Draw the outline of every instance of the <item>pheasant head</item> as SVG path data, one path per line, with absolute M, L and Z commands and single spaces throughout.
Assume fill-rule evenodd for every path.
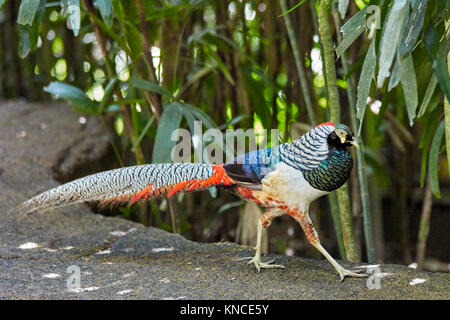
M 327 141 L 330 146 L 341 147 L 354 146 L 358 148 L 358 145 L 356 140 L 352 132 L 349 127 L 344 124 L 339 123 L 335 123 L 337 124 L 334 124 L 335 129 L 328 135 Z

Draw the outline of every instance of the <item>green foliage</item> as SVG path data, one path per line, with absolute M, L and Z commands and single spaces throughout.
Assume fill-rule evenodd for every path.
M 439 167 L 438 159 L 441 146 L 444 135 L 444 121 L 441 122 L 437 129 L 432 142 L 430 150 L 429 163 L 429 175 L 431 187 L 433 193 L 437 198 L 441 197 L 439 185 L 438 172 L 438 165 Z
M 81 12 L 80 5 L 80 0 L 62 0 L 63 10 L 64 13 L 68 13 L 69 14 L 69 18 L 70 26 L 75 36 L 78 36 L 80 28 L 81 21 L 81 17 L 80 12 Z
M 170 99 L 173 99 L 174 97 L 172 93 L 160 85 L 154 82 L 149 81 L 133 77 L 134 78 L 131 78 L 130 84 L 134 87 L 138 89 L 150 91 L 166 97 Z
M 336 53 L 339 58 L 341 56 L 357 38 L 364 32 L 366 23 L 366 16 L 367 8 L 364 8 L 353 16 L 342 26 L 340 31 L 343 33 L 343 40 L 336 49 Z
M 410 126 L 413 126 L 416 116 L 422 118 L 429 118 L 431 114 L 438 105 L 443 92 L 449 98 L 450 79 L 445 58 L 445 54 L 449 48 L 448 30 L 444 30 L 443 21 L 447 7 L 441 1 L 431 2 L 424 0 L 411 1 L 407 0 L 397 0 L 390 6 L 383 6 L 381 29 L 373 36 L 366 54 L 360 75 L 357 92 L 357 116 L 360 121 L 358 133 L 363 129 L 367 100 L 370 95 L 371 83 L 375 76 L 377 70 L 376 84 L 378 88 L 384 88 L 385 79 L 389 79 L 387 88 L 389 92 L 401 83 L 403 91 L 404 103 L 400 102 L 399 106 L 405 106 L 406 112 Z M 364 32 L 368 16 L 366 10 L 366 6 L 344 24 L 341 29 L 344 36 L 343 41 L 336 47 L 336 55 L 341 56 L 360 35 Z M 423 150 L 421 180 L 423 185 L 428 150 L 427 146 L 422 146 Z M 429 135 L 430 122 L 428 123 L 422 139 L 431 142 Z M 421 42 L 427 54 L 428 61 L 422 62 Z M 422 100 L 418 113 L 417 111 L 421 91 L 423 89 Z M 426 80 L 422 78 L 428 74 L 431 69 L 434 73 Z M 417 68 L 416 63 L 420 63 L 419 79 L 416 75 Z M 434 92 L 439 82 L 441 93 Z M 437 28 L 442 32 L 438 37 Z M 438 6 L 442 10 L 437 10 Z M 383 108 L 387 107 L 383 103 Z
M 299 2 L 298 3 L 288 10 L 286 11 L 282 14 L 279 16 L 283 16 L 291 12 L 307 1 L 308 0 L 303 0 Z
M 398 65 L 400 81 L 401 82 L 404 94 L 406 107 L 409 120 L 409 124 L 412 126 L 415 118 L 416 110 L 418 103 L 418 94 L 416 78 L 413 61 L 411 54 L 409 54 L 403 58 L 398 57 Z
M 39 32 L 39 27 L 42 20 L 43 16 L 45 10 L 46 0 L 41 0 L 39 1 L 34 1 L 34 4 L 32 8 L 22 7 L 25 2 L 21 2 L 21 9 L 26 18 L 21 18 L 20 11 L 19 14 L 18 22 L 22 24 L 19 28 L 19 36 L 20 40 L 19 42 L 18 53 L 21 58 L 25 58 L 30 52 L 34 52 L 36 49 L 38 40 Z M 30 23 L 28 20 L 27 15 L 31 15 L 30 10 L 34 10 L 33 14 L 33 18 Z M 34 5 L 38 4 L 35 10 L 34 9 Z M 29 26 L 26 24 L 30 24 Z
M 179 129 L 183 114 L 183 110 L 181 104 L 177 102 L 173 102 L 166 106 L 160 120 L 155 140 L 155 145 L 153 149 L 153 163 L 171 163 L 171 152 L 176 143 L 177 142 L 170 139 L 174 130 Z
M 375 42 L 376 41 L 372 41 L 366 54 L 360 77 L 360 80 L 358 84 L 357 111 L 357 116 L 360 120 L 360 124 L 358 134 L 360 134 L 361 130 L 367 103 L 367 99 L 369 95 L 371 82 L 374 76 L 376 63 Z
M 97 0 L 97 4 L 99 8 L 102 17 L 105 23 L 105 25 L 109 28 L 111 28 L 113 24 L 113 9 L 111 0 Z
M 40 2 L 44 2 L 45 5 L 45 0 L 43 1 L 29 0 L 22 0 L 21 3 L 18 15 L 17 22 L 20 24 L 25 25 L 27 24 L 32 25 L 35 16 L 38 9 L 40 5 Z
M 401 41 L 399 48 L 399 54 L 402 58 L 412 51 L 418 39 L 422 29 L 424 23 L 425 15 L 427 4 L 427 0 L 417 0 L 412 3 L 412 10 L 411 15 L 403 33 Z
M 81 112 L 89 114 L 98 114 L 99 110 L 98 105 L 94 102 L 86 95 L 84 91 L 80 90 L 80 89 L 68 84 L 60 82 L 51 82 L 48 86 L 44 88 L 44 91 L 66 100 L 70 103 L 75 110 Z
M 448 50 L 444 50 L 441 45 L 438 37 L 437 33 L 433 24 L 429 24 L 424 39 L 424 44 L 428 54 L 432 68 L 439 82 L 441 88 L 445 95 L 448 100 L 450 100 L 450 77 L 447 66 L 444 52 L 448 52 Z M 445 44 L 449 43 L 448 38 Z

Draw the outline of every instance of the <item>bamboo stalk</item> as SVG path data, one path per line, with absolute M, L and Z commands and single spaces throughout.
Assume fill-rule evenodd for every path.
M 342 234 L 342 230 L 339 209 L 339 203 L 338 201 L 336 192 L 333 192 L 329 194 L 329 199 L 330 209 L 334 226 L 335 231 L 338 244 L 339 251 L 341 258 L 345 259 L 346 258 L 346 254 L 345 247 Z
M 339 204 L 337 199 L 337 195 L 335 191 L 334 191 L 328 195 L 328 198 L 336 236 L 338 243 L 340 255 L 342 259 L 346 258 L 345 246 L 344 246 L 340 216 Z M 312 0 L 309 4 L 312 17 L 314 33 L 319 34 L 318 20 L 316 8 L 316 1 Z M 320 41 L 319 45 L 322 61 L 324 61 L 323 49 L 323 45 Z M 324 76 L 325 84 L 325 95 L 328 95 L 327 91 L 328 85 L 325 77 Z M 322 71 L 325 75 L 326 69 L 324 63 Z
M 368 189 L 367 176 L 365 171 L 364 144 L 362 140 L 358 139 L 359 148 L 356 151 L 357 167 L 359 183 L 362 208 L 365 242 L 367 253 L 368 263 L 375 263 L 376 259 L 376 254 L 373 234 L 370 201 Z M 353 80 L 353 77 L 349 77 L 347 81 L 347 93 L 349 101 L 349 107 L 353 132 L 357 132 L 359 125 L 356 115 L 356 99 L 355 92 L 356 92 Z M 338 42 L 342 42 L 342 35 L 339 31 L 341 27 L 340 22 L 340 17 L 336 5 L 332 5 L 332 13 L 337 33 Z M 341 58 L 343 69 L 345 74 L 348 74 L 349 68 L 346 51 Z
M 289 14 L 282 15 L 283 16 L 291 45 L 297 69 L 301 88 L 302 92 L 305 102 L 310 123 L 314 126 L 316 125 L 316 121 L 312 102 L 308 84 L 304 68 L 298 47 L 298 43 L 293 29 Z M 288 9 L 285 0 L 279 0 L 283 12 L 286 12 Z
M 450 105 L 448 100 L 445 96 L 444 101 L 444 107 L 445 127 L 445 131 L 446 149 L 448 164 L 449 176 L 450 174 Z M 450 51 L 447 56 L 447 61 L 448 71 L 450 74 Z
M 318 35 L 319 35 L 318 17 L 317 14 L 316 6 L 316 2 L 315 0 L 311 0 L 309 6 L 310 4 L 310 9 L 312 17 L 314 33 Z M 323 62 L 325 60 L 324 57 L 324 53 L 323 46 L 322 42 L 319 42 L 320 56 Z M 325 76 L 324 76 L 324 81 L 325 85 L 324 90 L 325 88 L 325 95 L 328 96 L 328 89 L 327 80 Z M 326 71 L 326 67 L 324 63 L 322 65 L 322 71 L 324 75 L 325 75 Z
M 325 76 L 327 81 L 328 93 L 328 101 L 330 108 L 330 120 L 333 122 L 340 122 L 340 105 L 336 80 L 336 72 L 334 62 L 334 52 L 331 35 L 327 5 L 327 0 L 320 0 L 318 16 L 320 38 L 323 44 L 324 58 L 324 64 L 326 69 Z M 350 203 L 348 193 L 347 184 L 344 184 L 341 188 L 337 190 L 341 219 L 342 230 L 346 252 L 346 258 L 350 261 L 360 261 L 355 243 L 352 227 L 352 219 L 350 211 Z
M 432 192 L 429 177 L 426 184 L 423 203 L 420 223 L 418 237 L 416 258 L 417 262 L 417 270 L 423 270 L 425 257 L 426 248 L 426 244 L 429 233 L 429 229 L 431 213 L 432 204 L 433 200 Z
M 153 64 L 151 51 L 151 47 L 147 30 L 148 28 L 147 23 L 145 19 L 145 15 L 141 0 L 136 0 L 137 9 L 140 23 L 139 24 L 140 31 L 143 42 L 144 59 L 147 70 L 151 81 L 157 82 L 156 75 Z M 158 121 L 160 119 L 162 112 L 161 99 L 156 93 L 144 91 L 144 95 L 149 104 L 152 111 L 155 115 Z

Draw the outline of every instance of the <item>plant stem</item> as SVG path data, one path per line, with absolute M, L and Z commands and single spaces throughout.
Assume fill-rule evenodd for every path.
M 346 250 L 346 260 L 354 262 L 359 262 L 360 258 L 356 246 L 352 226 L 352 219 L 348 191 L 347 182 L 341 188 L 336 191 L 338 199 L 340 212 L 342 233 L 344 245 Z
M 340 107 L 338 91 L 336 83 L 336 76 L 334 50 L 331 35 L 327 5 L 327 0 L 319 0 L 319 6 L 318 17 L 320 38 L 323 46 L 324 61 L 325 69 L 326 69 L 325 76 L 327 82 L 328 94 L 328 102 L 330 109 L 330 120 L 333 122 L 340 122 Z
M 359 139 L 358 143 L 360 147 L 356 150 L 357 156 L 357 166 L 361 199 L 364 231 L 368 262 L 371 263 L 375 263 L 376 257 L 375 245 L 373 236 L 372 221 L 370 202 L 368 189 L 367 176 L 365 170 L 364 147 L 363 141 Z M 356 115 L 356 103 L 355 88 L 352 76 L 347 79 L 347 93 L 349 101 L 349 107 L 353 132 L 357 132 L 359 125 Z M 340 17 L 336 5 L 332 5 L 332 12 L 335 24 L 335 28 L 337 31 L 337 36 L 338 42 L 342 42 L 342 35 L 339 31 L 341 27 L 340 24 Z M 349 68 L 346 51 L 341 58 L 344 73 L 348 75 Z
M 339 205 L 336 192 L 332 192 L 327 196 L 329 197 L 329 201 L 331 213 L 337 240 L 338 244 L 339 251 L 341 258 L 345 259 L 346 258 L 346 254 L 345 247 L 343 239 L 341 223 L 339 209 Z
M 336 236 L 338 243 L 340 255 L 342 259 L 346 258 L 345 246 L 344 246 L 340 216 L 339 205 L 336 192 L 334 191 L 328 195 L 328 198 Z M 318 20 L 316 8 L 316 2 L 313 0 L 311 0 L 309 4 L 313 23 L 313 29 L 315 34 L 319 34 Z M 323 50 L 323 44 L 319 41 L 320 54 L 322 61 L 324 61 Z M 325 82 L 325 94 L 327 97 L 327 85 L 326 78 L 324 78 Z M 322 73 L 326 73 L 325 65 L 323 65 Z
M 308 84 L 299 49 L 298 44 L 291 22 L 289 14 L 282 15 L 283 16 L 291 45 L 297 69 L 301 88 L 302 92 L 305 102 L 309 118 L 311 125 L 316 126 L 316 121 L 312 102 L 310 92 L 308 88 Z M 287 9 L 286 0 L 279 0 L 283 12 L 285 12 L 289 9 Z
M 417 247 L 417 253 L 416 257 L 417 263 L 417 270 L 423 270 L 425 257 L 426 247 L 427 237 L 428 239 L 430 221 L 432 204 L 433 200 L 432 192 L 429 177 L 426 184 L 424 197 L 421 216 L 420 224 L 419 229 Z
M 141 0 L 136 0 L 137 9 L 138 9 L 139 22 L 140 31 L 143 42 L 144 60 L 148 71 L 148 75 L 153 82 L 157 82 L 156 74 L 154 69 L 151 51 L 151 47 L 147 30 L 149 29 L 145 19 L 145 15 Z M 155 93 L 151 92 L 144 91 L 144 95 L 148 102 L 152 111 L 158 120 L 160 119 L 162 112 L 161 100 L 160 96 Z
M 340 106 L 337 86 L 336 81 L 336 72 L 334 62 L 334 52 L 331 35 L 327 5 L 327 0 L 320 0 L 318 16 L 320 38 L 323 44 L 324 58 L 324 64 L 326 69 L 325 76 L 327 81 L 328 93 L 328 102 L 330 109 L 330 120 L 333 122 L 340 122 Z M 352 226 L 352 219 L 350 211 L 350 203 L 348 193 L 347 184 L 344 184 L 341 188 L 337 190 L 341 219 L 341 224 L 346 252 L 346 258 L 350 261 L 359 261 L 359 258 L 355 244 Z
M 450 174 L 450 105 L 448 100 L 445 96 L 444 107 L 445 127 L 445 131 L 446 149 L 448 164 L 449 176 Z M 448 71 L 450 74 L 450 51 L 447 56 L 447 61 Z

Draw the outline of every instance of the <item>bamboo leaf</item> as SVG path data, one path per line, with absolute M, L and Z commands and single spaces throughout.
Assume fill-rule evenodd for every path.
M 343 39 L 336 49 L 336 54 L 338 58 L 342 55 L 355 40 L 365 31 L 366 21 L 366 16 L 367 6 L 354 15 L 342 26 L 340 31 L 343 33 Z
M 369 94 L 371 82 L 374 76 L 376 63 L 375 42 L 376 41 L 372 40 L 366 55 L 363 65 L 360 78 L 358 85 L 357 102 L 357 116 L 360 121 L 358 132 L 358 136 L 360 134 L 363 122 L 365 112 L 366 108 L 367 100 Z
M 120 105 L 116 103 L 113 104 L 108 106 L 105 110 L 106 113 L 117 112 L 121 111 L 120 110 Z
M 418 104 L 417 87 L 417 83 L 416 78 L 413 61 L 411 54 L 410 53 L 403 59 L 400 58 L 398 61 L 399 65 L 399 73 L 406 105 L 410 126 L 412 126 L 415 118 L 416 110 Z
M 100 13 L 104 21 L 106 26 L 109 28 L 111 28 L 113 24 L 113 11 L 112 4 L 111 0 L 97 0 L 97 5 L 100 11 Z
M 25 25 L 19 25 L 18 31 L 19 35 L 18 48 L 18 53 L 21 58 L 25 58 L 30 52 L 34 52 L 36 50 L 39 34 L 39 27 L 42 20 L 43 15 L 45 11 L 46 0 L 40 0 L 38 8 L 31 26 Z
M 116 77 L 115 77 L 111 79 L 110 80 L 106 86 L 105 89 L 103 98 L 99 106 L 99 113 L 102 113 L 107 103 L 112 92 L 115 87 L 116 83 L 118 82 L 118 78 Z
M 348 8 L 349 0 L 339 0 L 338 6 L 338 10 L 342 20 L 343 19 L 344 19 Z
M 427 4 L 427 0 L 414 0 L 413 3 L 412 12 L 402 37 L 399 48 L 399 54 L 403 57 L 407 55 L 413 48 L 422 30 L 424 22 L 425 15 Z
M 390 92 L 393 88 L 397 86 L 400 81 L 400 76 L 399 63 L 397 58 L 396 60 L 389 80 L 388 87 L 388 92 Z
M 26 26 L 19 26 L 18 53 L 19 57 L 21 58 L 25 58 L 30 52 L 31 51 L 29 30 Z
M 219 126 L 218 129 L 222 130 L 228 128 L 228 127 L 240 122 L 241 121 L 249 118 L 250 117 L 246 114 L 242 114 L 233 118 L 229 121 Z
M 183 111 L 179 103 L 175 102 L 172 102 L 164 108 L 163 112 L 160 119 L 157 130 L 153 152 L 152 163 L 170 163 L 172 159 L 171 157 L 171 153 L 177 142 L 171 140 L 172 133 L 179 128 L 182 119 Z
M 193 72 L 193 74 L 188 76 L 188 78 L 187 82 L 183 85 L 182 89 L 178 91 L 175 98 L 177 99 L 189 88 L 194 84 L 198 82 L 200 82 L 201 79 L 206 76 L 214 70 L 214 67 L 210 66 L 206 66 L 202 68 Z
M 285 12 L 280 15 L 279 17 L 283 16 L 291 12 L 301 5 L 302 4 L 308 0 L 303 0 L 301 1 Z
M 430 23 L 424 38 L 424 44 L 431 64 L 434 72 L 437 78 L 441 88 L 448 101 L 450 101 L 450 78 L 443 48 L 439 42 L 439 39 L 435 29 L 432 23 Z
M 385 79 L 389 76 L 389 70 L 394 59 L 397 50 L 405 20 L 408 13 L 408 0 L 396 0 L 390 9 L 385 27 L 384 26 L 380 47 L 379 68 L 377 80 L 377 87 L 382 87 Z
M 213 59 L 209 60 L 211 61 L 212 67 L 217 68 L 221 71 L 225 78 L 231 85 L 235 86 L 235 82 L 227 67 L 223 62 L 219 55 L 217 53 L 213 53 L 209 56 Z
M 425 127 L 420 140 L 419 145 L 422 150 L 421 170 L 421 174 L 420 183 L 423 188 L 427 171 L 427 166 L 428 154 L 433 136 L 434 131 L 435 133 L 436 124 L 439 119 L 440 113 L 434 111 L 428 118 L 425 124 Z
M 19 12 L 18 14 L 17 23 L 24 25 L 28 24 L 32 25 L 35 16 L 39 6 L 40 2 L 35 0 L 22 0 L 20 4 Z
M 419 118 L 423 116 L 427 110 L 430 105 L 430 101 L 432 97 L 438 82 L 437 77 L 433 74 L 430 80 L 425 93 L 418 115 Z
M 156 83 L 146 80 L 141 79 L 139 78 L 133 77 L 130 82 L 132 86 L 138 89 L 150 91 L 158 94 L 163 95 L 171 99 L 173 98 L 173 94 L 170 91 Z
M 427 147 L 422 150 L 421 165 L 421 171 L 420 184 L 423 189 L 423 187 L 425 182 L 427 169 L 427 164 L 429 147 Z
M 97 104 L 90 99 L 83 91 L 78 88 L 68 84 L 61 82 L 51 82 L 48 86 L 44 87 L 44 91 L 54 95 L 59 98 L 62 98 L 66 100 L 70 103 L 74 110 L 85 113 L 90 114 L 98 114 L 99 110 Z
M 112 1 L 113 7 L 113 11 L 119 21 L 124 21 L 125 19 L 125 10 L 124 10 L 122 2 L 119 0 L 114 0 Z
M 183 112 L 186 116 L 186 113 L 190 113 L 197 119 L 201 121 L 202 121 L 203 126 L 204 125 L 208 128 L 214 128 L 218 127 L 216 125 L 209 115 L 207 115 L 204 111 L 197 107 L 190 104 L 185 103 L 177 102 L 182 108 Z
M 65 5 L 69 14 L 69 18 L 70 28 L 73 32 L 75 36 L 79 36 L 78 35 L 80 28 L 80 19 L 81 21 L 80 12 L 80 4 L 79 0 L 64 0 L 63 3 L 65 2 Z
M 0 0 L 0 9 L 4 6 L 7 0 Z
M 34 19 L 31 27 L 29 27 L 30 43 L 30 48 L 31 52 L 35 51 L 37 46 L 39 35 L 39 28 L 43 17 L 45 12 L 46 4 L 46 0 L 40 0 L 38 9 Z
M 429 161 L 429 168 L 428 172 L 432 191 L 436 198 L 440 198 L 441 197 L 439 185 L 438 167 L 439 165 L 438 161 L 440 148 L 444 135 L 444 119 L 437 129 L 432 142 L 430 150 Z
M 155 119 L 155 117 L 156 116 L 152 115 L 147 122 L 144 128 L 141 132 L 139 136 L 134 143 L 131 149 L 131 151 L 135 152 L 136 149 L 139 145 L 143 138 L 146 134 L 149 129 L 153 123 Z

